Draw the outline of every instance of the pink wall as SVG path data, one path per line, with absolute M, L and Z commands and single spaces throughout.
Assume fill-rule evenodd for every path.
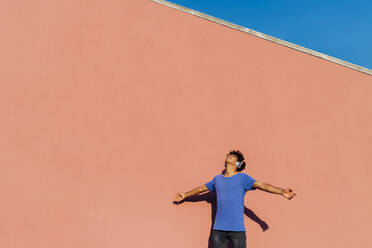
M 3 2 L 0 11 L 0 103 L 1 118 L 0 161 L 0 247 L 13 248 L 54 248 L 175 247 L 180 248 L 207 247 L 211 224 L 211 196 L 198 197 L 179 205 L 172 204 L 174 194 L 204 184 L 223 169 L 225 154 L 231 149 L 241 149 L 249 162 L 245 171 L 256 179 L 281 187 L 292 187 L 298 195 L 290 201 L 281 196 L 260 191 L 248 192 L 245 199 L 247 214 L 245 218 L 248 247 L 305 248 L 354 247 L 371 248 L 370 222 L 372 218 L 371 167 L 372 121 L 372 76 L 311 56 L 146 0 L 126 1 L 93 1 L 19 0 Z M 270 229 L 262 231 L 263 221 Z

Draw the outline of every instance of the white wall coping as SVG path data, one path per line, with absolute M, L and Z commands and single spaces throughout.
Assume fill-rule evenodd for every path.
M 202 18 L 211 21 L 228 27 L 234 29 L 247 33 L 266 40 L 297 50 L 307 54 L 309 54 L 329 61 L 367 74 L 372 76 L 372 70 L 349 62 L 327 55 L 292 43 L 285 41 L 263 33 L 255 31 L 251 29 L 232 23 L 226 21 L 203 13 L 163 0 L 151 0 L 151 1 L 173 8 Z

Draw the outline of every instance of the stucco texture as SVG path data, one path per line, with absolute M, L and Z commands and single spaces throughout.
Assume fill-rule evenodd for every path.
M 247 239 L 247 247 L 306 248 L 352 247 L 371 248 L 370 222 L 372 218 L 371 168 L 372 158 L 372 77 L 362 73 L 147 0 L 94 0 L 88 1 L 18 0 L 3 1 L 0 11 L 0 119 L 0 186 L 0 247 L 13 248 L 83 248 L 145 247 L 174 248 L 207 247 L 215 208 L 215 195 L 210 193 L 190 199 L 178 205 L 172 203 L 175 192 L 190 190 L 205 183 L 222 171 L 226 154 L 232 149 L 240 149 L 246 157 L 247 167 L 244 172 L 261 181 L 280 187 L 292 187 L 298 195 L 293 200 L 258 190 L 248 192 L 245 198 Z

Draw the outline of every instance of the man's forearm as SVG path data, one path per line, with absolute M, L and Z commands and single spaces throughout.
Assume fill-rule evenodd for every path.
M 190 191 L 184 193 L 185 195 L 185 197 L 187 197 L 191 196 L 196 195 L 204 191 L 205 190 L 201 187 L 197 187 L 195 188 Z
M 274 185 L 268 184 L 266 183 L 263 188 L 261 188 L 262 190 L 272 193 L 278 194 L 282 194 L 284 190 L 284 189 L 278 187 L 272 186 Z

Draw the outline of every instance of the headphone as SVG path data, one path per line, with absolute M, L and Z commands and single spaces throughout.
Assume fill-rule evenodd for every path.
M 242 166 L 243 162 L 244 161 L 239 162 L 238 160 L 235 164 L 236 167 L 239 168 Z

